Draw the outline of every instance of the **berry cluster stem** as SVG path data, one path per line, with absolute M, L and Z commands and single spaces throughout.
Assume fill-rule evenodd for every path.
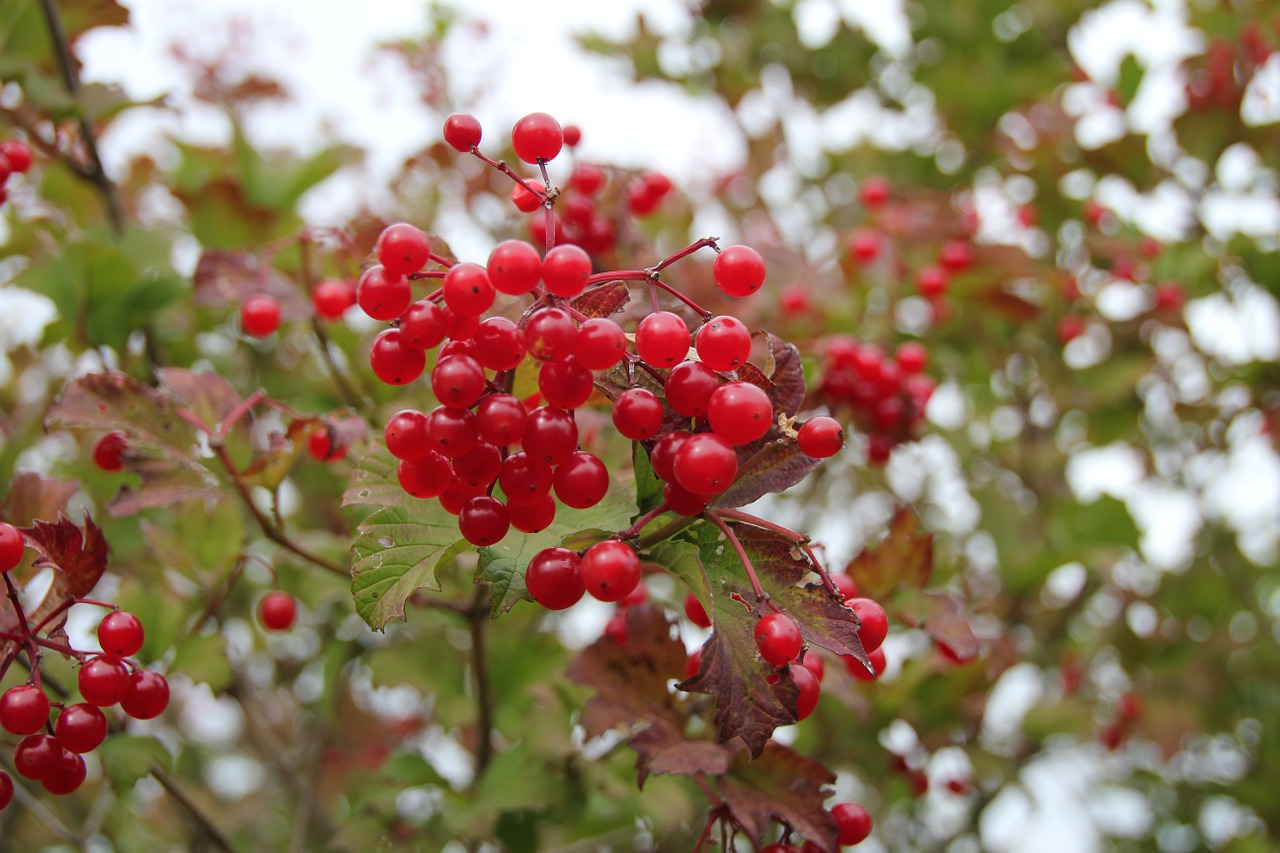
M 704 513 L 704 517 L 721 530 L 739 558 L 747 574 L 754 593 L 758 602 L 766 600 L 767 596 L 759 580 L 751 561 L 737 536 L 721 516 L 719 511 L 710 510 Z
M 821 579 L 828 592 L 837 600 L 844 600 L 834 582 L 812 550 L 809 537 L 767 520 L 735 509 L 723 509 L 717 511 L 723 518 L 758 527 L 773 532 L 791 539 L 804 553 Z

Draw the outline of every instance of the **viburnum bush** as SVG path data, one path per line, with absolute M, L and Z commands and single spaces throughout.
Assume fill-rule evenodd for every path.
M 883 33 L 827 3 L 702 3 L 681 27 L 580 40 L 645 77 L 688 88 L 739 150 L 677 177 L 609 161 L 605 120 L 515 104 L 503 122 L 462 113 L 444 46 L 467 26 L 442 12 L 429 39 L 386 46 L 437 123 L 385 188 L 353 148 L 309 138 L 305 154 L 260 148 L 258 124 L 296 93 L 243 61 L 258 42 L 252 24 L 236 24 L 225 58 L 181 43 L 170 54 L 192 84 L 173 102 L 133 102 L 117 87 L 81 79 L 76 57 L 101 26 L 128 27 L 129 11 L 111 1 L 0 4 L 0 576 L 0 849 L 728 851 L 815 853 L 840 849 L 1272 849 L 1280 817 L 1265 771 L 1280 759 L 1267 730 L 1277 665 L 1276 281 L 1277 25 L 1259 10 L 1194 3 L 1184 12 L 1129 3 L 915 2 Z M 225 144 L 175 139 L 162 157 L 98 151 L 126 116 L 185 108 L 225 118 Z M 378 206 L 322 220 L 308 191 L 338 172 L 366 183 Z M 701 146 L 704 129 L 629 110 L 623 129 L 656 148 Z

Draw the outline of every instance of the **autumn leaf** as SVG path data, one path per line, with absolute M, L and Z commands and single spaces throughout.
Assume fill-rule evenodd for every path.
M 194 414 L 205 424 L 215 430 L 241 402 L 241 397 L 226 379 L 215 373 L 173 368 L 165 368 L 159 371 L 160 383 L 173 397 L 182 402 L 184 408 Z
M 715 498 L 713 505 L 719 507 L 737 507 L 749 504 L 768 494 L 780 492 L 800 482 L 823 462 L 802 452 L 795 441 L 780 439 L 780 434 L 775 428 L 763 439 L 738 449 L 739 463 L 738 476 L 730 487 Z
M 730 769 L 718 782 L 719 793 L 738 824 L 756 845 L 764 844 L 764 835 L 771 821 L 779 821 L 789 826 L 796 832 L 832 851 L 836 851 L 837 826 L 822 804 L 831 791 L 827 786 L 835 782 L 835 774 L 818 762 L 777 743 L 769 743 L 753 761 L 743 754 L 736 756 Z
M 860 595 L 877 600 L 885 599 L 904 586 L 922 590 L 933 572 L 933 534 L 922 532 L 915 514 L 908 507 L 899 507 L 890 521 L 887 536 L 882 541 L 866 547 L 850 562 L 846 570 L 856 581 Z
M 301 291 L 289 278 L 263 262 L 251 252 L 219 249 L 205 250 L 198 261 L 193 277 L 196 304 L 215 306 L 240 303 L 253 294 L 265 294 L 273 296 L 280 305 L 282 318 L 287 321 L 306 318 L 310 313 L 310 303 L 302 296 Z
M 624 281 L 613 281 L 589 289 L 570 301 L 571 307 L 588 318 L 607 317 L 623 308 L 629 300 L 629 291 Z
M 0 505 L 0 518 L 18 527 L 30 525 L 37 519 L 54 519 L 64 510 L 79 486 L 74 482 L 49 479 L 31 471 L 18 472 L 13 478 L 3 501 Z

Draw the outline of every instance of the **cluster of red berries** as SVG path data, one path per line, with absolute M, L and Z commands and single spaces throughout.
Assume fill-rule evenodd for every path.
M 884 464 L 896 444 L 911 439 L 923 421 L 927 404 L 935 388 L 935 382 L 923 372 L 928 362 L 927 350 L 917 341 L 905 341 L 890 355 L 877 345 L 860 342 L 848 336 L 832 336 L 825 341 L 822 376 L 816 397 L 837 412 L 847 411 L 853 423 L 868 435 L 868 461 L 874 464 Z
M 0 142 L 0 205 L 4 204 L 8 198 L 5 187 L 12 174 L 28 172 L 33 162 L 31 150 L 26 143 L 18 139 L 7 139 Z
M 107 738 L 108 724 L 104 709 L 118 704 L 126 716 L 141 720 L 156 718 L 168 705 L 170 693 L 167 681 L 158 673 L 142 669 L 130 658 L 143 647 L 144 630 L 136 615 L 115 609 L 100 622 L 97 633 L 102 653 L 84 654 L 50 640 L 37 639 L 35 632 L 42 626 L 28 626 L 25 617 L 19 620 L 23 633 L 0 636 L 36 657 L 32 662 L 33 682 L 11 687 L 0 696 L 0 728 L 23 738 L 14 749 L 13 761 L 19 775 L 41 783 L 51 794 L 64 795 L 75 791 L 85 779 L 86 769 L 82 755 L 95 749 Z M 81 662 L 77 682 L 83 702 L 72 704 L 51 701 L 39 683 L 38 654 L 32 651 L 39 645 L 76 657 Z M 9 588 L 14 589 L 7 573 L 21 562 L 26 544 L 21 532 L 8 523 L 0 523 L 0 569 Z M 0 770 L 0 808 L 6 806 L 13 793 L 13 779 Z M 51 725 L 49 715 L 55 707 L 60 712 Z

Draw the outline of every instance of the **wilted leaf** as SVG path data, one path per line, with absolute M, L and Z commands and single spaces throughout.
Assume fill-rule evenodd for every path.
M 832 850 L 836 849 L 837 826 L 822 804 L 831 791 L 826 786 L 835 782 L 835 774 L 821 764 L 777 743 L 769 743 L 754 761 L 742 754 L 736 756 L 730 771 L 720 779 L 719 792 L 738 823 L 756 845 L 762 844 L 770 822 L 776 820 L 784 823 L 800 834 Z
M 921 589 L 927 584 L 933 569 L 933 534 L 921 532 L 917 518 L 911 509 L 899 506 L 890 522 L 888 534 L 881 542 L 868 546 L 850 562 L 846 570 L 855 580 L 861 595 L 878 600 L 886 598 L 903 586 Z
M 592 288 L 572 299 L 570 303 L 574 309 L 589 318 L 607 317 L 623 308 L 629 300 L 629 291 L 625 282 L 613 281 Z

